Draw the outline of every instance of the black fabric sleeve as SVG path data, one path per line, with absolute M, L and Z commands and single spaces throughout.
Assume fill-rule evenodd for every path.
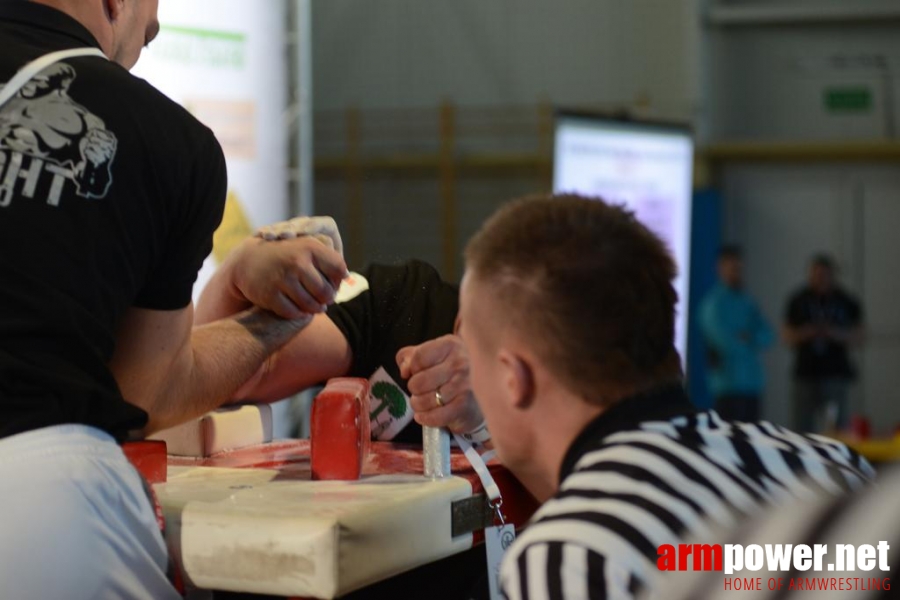
M 795 327 L 802 325 L 806 323 L 806 317 L 803 311 L 802 293 L 800 294 L 796 294 L 790 298 L 785 315 L 785 320 L 788 325 Z
M 327 314 L 344 336 L 350 346 L 353 358 L 350 372 L 351 376 L 369 377 L 374 369 L 367 371 L 367 367 L 372 361 L 375 322 L 384 322 L 384 314 L 376 314 L 376 307 L 384 308 L 384 303 L 379 300 L 391 282 L 402 282 L 403 272 L 402 267 L 384 267 L 376 265 L 370 265 L 361 273 L 369 283 L 369 288 L 348 301 L 330 306 Z
M 396 353 L 403 347 L 417 344 L 451 333 L 458 308 L 458 289 L 454 285 L 444 282 L 435 268 L 421 261 L 412 261 L 399 265 L 370 265 L 362 273 L 369 283 L 369 289 L 349 301 L 330 307 L 327 314 L 347 339 L 353 355 L 351 375 L 367 378 L 382 365 L 397 382 L 403 384 L 395 360 Z
M 177 310 L 191 303 L 193 287 L 202 264 L 212 250 L 213 234 L 220 223 L 223 215 L 227 188 L 227 170 L 222 148 L 210 130 L 204 128 L 201 132 L 203 141 L 195 152 L 184 193 L 179 200 L 178 208 L 179 220 L 168 237 L 167 245 L 148 281 L 136 297 L 135 306 L 159 310 Z

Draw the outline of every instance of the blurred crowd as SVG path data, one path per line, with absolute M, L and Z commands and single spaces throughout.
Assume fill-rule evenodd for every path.
M 862 345 L 864 338 L 863 310 L 859 300 L 837 282 L 835 260 L 830 256 L 821 252 L 810 259 L 806 281 L 786 299 L 779 326 L 780 340 L 792 350 L 790 426 L 801 432 L 844 432 L 851 428 L 848 392 L 857 374 L 851 359 L 851 350 Z M 775 329 L 760 309 L 751 291 L 744 287 L 742 250 L 736 245 L 727 245 L 720 248 L 717 261 L 717 282 L 703 298 L 696 315 L 703 337 L 707 385 L 716 409 L 724 418 L 741 421 L 756 421 L 760 416 L 766 377 L 761 355 L 775 343 Z M 860 418 L 854 420 L 857 429 L 862 429 Z

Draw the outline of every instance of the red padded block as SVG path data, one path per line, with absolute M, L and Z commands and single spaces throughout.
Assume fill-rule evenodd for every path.
M 149 484 L 164 483 L 167 479 L 167 451 L 166 442 L 159 440 L 146 440 L 142 441 L 129 442 L 122 444 L 122 449 L 127 458 Z
M 311 475 L 313 480 L 358 480 L 368 451 L 370 431 L 368 391 L 368 380 L 360 378 L 332 378 L 315 398 L 312 406 L 310 440 L 311 450 Z

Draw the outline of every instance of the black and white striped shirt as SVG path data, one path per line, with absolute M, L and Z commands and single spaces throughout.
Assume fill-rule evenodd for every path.
M 767 422 L 750 424 L 725 422 L 713 411 L 697 412 L 679 386 L 623 400 L 589 424 L 573 443 L 563 462 L 558 493 L 542 506 L 504 559 L 500 573 L 503 591 L 510 600 L 548 598 L 630 598 L 658 578 L 657 549 L 661 544 L 678 544 L 688 536 L 709 534 L 715 526 L 731 526 L 769 504 L 840 494 L 863 485 L 875 475 L 870 465 L 843 444 L 825 437 L 799 434 Z

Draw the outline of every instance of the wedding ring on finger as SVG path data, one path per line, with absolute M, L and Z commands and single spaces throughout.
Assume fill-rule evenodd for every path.
M 435 392 L 435 401 L 438 407 L 443 407 L 444 405 L 444 399 L 441 393 L 439 387 Z

